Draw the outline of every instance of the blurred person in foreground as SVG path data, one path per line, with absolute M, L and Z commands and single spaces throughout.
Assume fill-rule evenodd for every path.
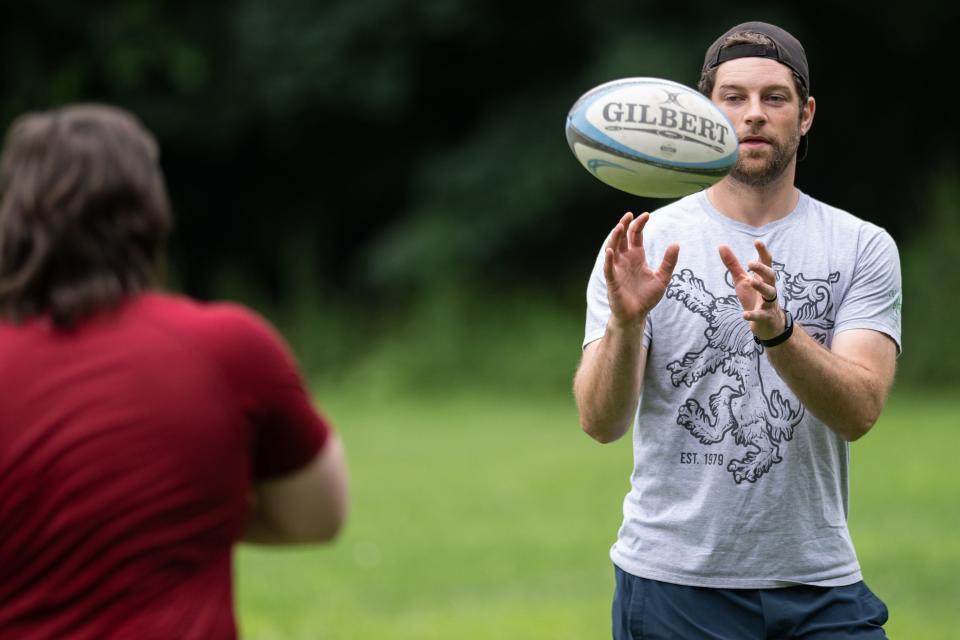
M 803 156 L 815 110 L 806 55 L 799 41 L 778 26 L 755 22 L 738 25 L 721 36 L 707 51 L 699 88 L 729 117 L 740 144 L 738 161 L 729 175 L 715 185 L 637 218 L 625 213 L 604 244 L 589 282 L 586 333 L 574 388 L 583 430 L 600 442 L 616 441 L 633 426 L 634 467 L 618 538 L 611 551 L 616 577 L 613 610 L 613 638 L 755 639 L 772 638 L 884 638 L 887 608 L 865 585 L 847 526 L 849 443 L 865 435 L 878 419 L 893 381 L 900 340 L 900 271 L 896 244 L 884 230 L 802 193 L 794 184 L 798 152 Z
M 339 439 L 311 403 L 293 357 L 275 330 L 251 311 L 231 303 L 207 304 L 157 290 L 158 272 L 171 218 L 154 138 L 131 114 L 108 105 L 78 105 L 20 116 L 8 130 L 0 170 L 0 638 L 47 638 L 228 639 L 236 636 L 232 588 L 232 553 L 235 542 L 300 543 L 331 540 L 342 526 L 348 503 L 344 456 Z

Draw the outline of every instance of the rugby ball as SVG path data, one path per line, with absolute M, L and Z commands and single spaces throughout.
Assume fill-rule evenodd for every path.
M 734 165 L 738 154 L 738 140 L 731 122 L 713 102 L 695 90 L 677 82 L 651 77 L 635 77 L 611 81 L 593 88 L 578 99 L 569 112 L 566 123 L 566 139 L 575 156 L 590 173 L 607 185 L 635 195 L 657 198 L 680 197 L 708 187 L 723 178 Z

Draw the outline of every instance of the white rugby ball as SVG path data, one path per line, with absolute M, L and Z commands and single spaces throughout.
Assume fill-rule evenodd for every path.
M 738 141 L 731 122 L 713 102 L 695 90 L 677 82 L 652 77 L 638 77 L 615 80 L 593 88 L 578 99 L 570 110 L 566 123 L 566 138 L 573 153 L 587 170 L 605 184 L 635 195 L 658 198 L 680 197 L 708 187 L 723 178 L 730 170 L 737 159 Z

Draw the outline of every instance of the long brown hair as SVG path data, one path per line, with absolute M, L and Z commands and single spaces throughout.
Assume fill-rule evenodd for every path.
M 9 128 L 0 160 L 0 319 L 17 322 L 34 315 L 48 314 L 57 326 L 70 326 L 104 308 L 115 306 L 127 296 L 158 284 L 165 242 L 173 221 L 159 164 L 157 142 L 133 115 L 116 107 L 84 103 L 20 116 Z

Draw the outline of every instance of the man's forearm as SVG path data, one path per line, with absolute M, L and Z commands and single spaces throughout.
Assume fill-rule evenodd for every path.
M 809 411 L 847 441 L 853 441 L 865 434 L 877 420 L 886 399 L 889 383 L 884 375 L 829 350 L 814 339 L 798 324 L 789 340 L 779 345 L 765 349 L 770 361 L 778 373 Z
M 628 431 L 637 407 L 643 372 L 644 349 L 642 345 L 645 320 L 629 327 L 619 327 L 610 322 L 604 335 L 592 349 L 590 344 L 575 378 L 574 390 L 583 430 L 597 441 L 605 443 L 617 440 Z

